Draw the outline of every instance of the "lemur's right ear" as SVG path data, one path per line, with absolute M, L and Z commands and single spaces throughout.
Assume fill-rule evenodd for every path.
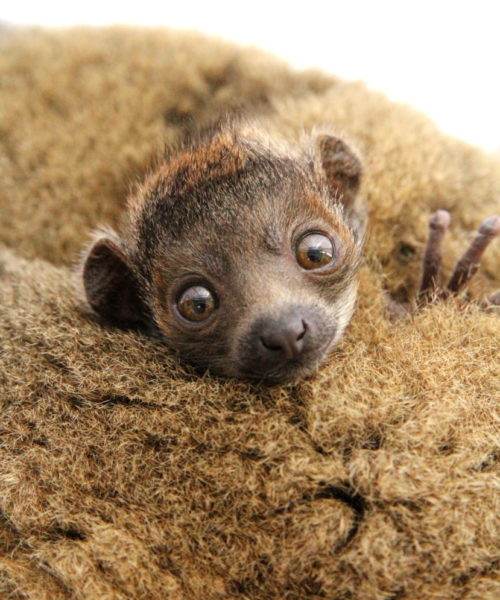
M 147 311 L 139 293 L 139 284 L 125 252 L 122 248 L 118 237 L 112 231 L 97 238 L 90 247 L 83 261 L 83 283 L 87 299 L 92 309 L 106 320 L 123 328 L 138 328 L 143 322 Z

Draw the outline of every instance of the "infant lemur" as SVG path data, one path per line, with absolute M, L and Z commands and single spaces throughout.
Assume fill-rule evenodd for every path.
M 83 260 L 83 283 L 88 302 L 94 311 L 110 323 L 127 328 L 142 328 L 178 352 L 186 361 L 217 374 L 279 382 L 308 374 L 322 362 L 341 337 L 354 309 L 365 219 L 358 196 L 362 167 L 357 154 L 340 138 L 324 134 L 313 135 L 299 150 L 269 139 L 256 127 L 221 126 L 193 141 L 187 142 L 148 175 L 128 201 L 128 221 L 120 235 L 109 229 L 97 233 Z
M 323 362 L 344 332 L 354 309 L 366 216 L 359 193 L 362 170 L 360 158 L 341 138 L 326 134 L 311 135 L 298 149 L 268 138 L 259 128 L 247 126 L 222 126 L 183 144 L 150 173 L 128 200 L 128 220 L 120 236 L 110 229 L 97 233 L 83 260 L 83 281 L 87 300 L 92 309 L 107 321 L 122 328 L 140 328 L 178 352 L 187 361 L 212 373 L 277 383 L 307 375 Z M 500 235 L 500 216 L 486 219 L 455 268 L 445 289 L 439 287 L 442 240 L 451 220 L 447 211 L 439 210 L 431 217 L 416 307 L 461 292 L 477 270 L 483 253 L 494 237 Z M 395 316 L 405 312 L 409 307 L 389 301 L 388 308 Z M 500 305 L 500 294 L 496 294 L 486 304 Z

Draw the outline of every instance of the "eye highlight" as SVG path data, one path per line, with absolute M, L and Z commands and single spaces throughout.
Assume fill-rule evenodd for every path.
M 203 286 L 199 285 L 195 285 L 184 290 L 177 302 L 177 307 L 180 315 L 189 321 L 194 322 L 201 322 L 207 319 L 214 311 L 216 307 L 216 302 L 214 296 L 210 290 Z
M 318 269 L 326 266 L 332 262 L 334 251 L 333 243 L 326 235 L 318 233 L 308 233 L 300 239 L 296 247 L 296 257 L 299 264 L 302 268 L 309 270 Z

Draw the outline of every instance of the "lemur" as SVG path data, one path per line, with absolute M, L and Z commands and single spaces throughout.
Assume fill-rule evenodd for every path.
M 272 384 L 293 380 L 312 373 L 326 358 L 342 336 L 355 306 L 366 219 L 366 214 L 360 192 L 362 164 L 358 154 L 341 138 L 324 133 L 313 134 L 297 149 L 270 139 L 258 127 L 222 126 L 185 143 L 148 174 L 128 200 L 128 219 L 120 235 L 109 229 L 97 232 L 81 263 L 84 288 L 89 306 L 108 323 L 124 328 L 140 328 L 178 352 L 181 357 L 196 366 L 224 376 L 262 380 Z M 470 280 L 489 241 L 500 232 L 500 216 L 484 221 L 474 242 L 459 263 L 445 293 L 437 288 L 441 240 L 449 222 L 449 214 L 440 210 L 432 217 L 419 298 L 420 303 L 461 290 Z

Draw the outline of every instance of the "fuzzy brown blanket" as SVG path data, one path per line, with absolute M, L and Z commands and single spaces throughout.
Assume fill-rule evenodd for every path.
M 347 83 L 317 72 L 294 72 L 274 58 L 192 34 L 121 29 L 54 32 L 5 30 L 0 31 L 0 383 L 0 598 L 35 600 L 210 599 L 454 599 L 483 600 L 499 598 L 498 567 L 498 435 L 500 326 L 497 315 L 472 303 L 464 309 L 451 299 L 395 323 L 387 320 L 386 294 L 405 300 L 415 294 L 429 213 L 440 207 L 451 211 L 453 222 L 446 244 L 445 269 L 447 273 L 481 220 L 499 210 L 500 162 L 459 141 L 442 135 L 425 117 L 355 83 Z M 129 185 L 166 143 L 236 107 L 259 119 L 268 129 L 292 138 L 324 122 L 349 137 L 364 154 L 370 227 L 357 311 L 345 339 L 317 375 L 293 385 L 272 388 L 193 374 L 165 349 L 145 337 L 104 327 L 82 309 L 74 264 L 92 226 L 118 223 Z M 500 287 L 500 243 L 491 247 L 470 293 L 478 299 Z

